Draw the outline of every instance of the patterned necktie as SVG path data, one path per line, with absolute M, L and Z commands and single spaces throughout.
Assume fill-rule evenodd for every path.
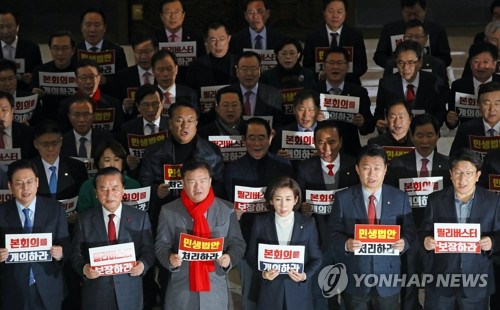
M 31 210 L 29 208 L 25 208 L 21 211 L 24 213 L 25 218 L 23 230 L 24 233 L 32 233 L 33 227 L 32 222 L 30 218 L 30 214 Z M 34 284 L 35 282 L 35 280 L 34 275 L 30 264 L 30 271 L 29 284 L 30 286 Z
M 110 245 L 117 244 L 116 228 L 115 225 L 114 220 L 115 214 L 109 214 L 108 217 L 109 217 L 108 226 L 108 237 L 109 243 Z
M 175 42 L 178 40 L 176 40 L 178 36 L 175 34 L 171 34 L 169 37 L 169 42 Z
M 339 46 L 338 45 L 337 39 L 339 35 L 339 34 L 335 32 L 336 33 L 330 33 L 331 38 L 331 42 L 330 46 L 331 48 L 335 48 Z
M 429 177 L 429 172 L 427 166 L 427 165 L 429 161 L 427 158 L 422 158 L 422 165 L 420 173 L 420 177 Z
M 327 164 L 326 166 L 328 169 L 328 175 L 333 177 L 334 175 L 334 170 L 333 172 L 334 164 Z
M 329 91 L 330 94 L 335 95 L 339 95 L 343 92 L 342 91 L 339 87 L 332 87 Z
M 84 137 L 80 137 L 79 142 L 80 143 L 79 146 L 78 156 L 81 158 L 88 158 L 87 151 L 85 144 L 85 143 L 87 140 L 88 139 Z
M 49 186 L 50 193 L 52 197 L 53 198 L 55 199 L 57 191 L 57 174 L 56 170 L 57 170 L 56 166 L 52 166 L 48 168 L 52 171 L 51 172 Z
M 369 197 L 368 212 L 368 223 L 371 224 L 375 224 L 376 216 L 375 200 L 375 196 L 374 195 L 370 195 Z
M 261 35 L 257 35 L 255 38 L 255 43 L 254 48 L 259 50 L 263 49 L 262 42 L 263 37 Z
M 406 98 L 408 103 L 411 104 L 415 99 L 414 85 L 410 84 L 408 84 L 407 87 L 407 91 Z
M 156 125 L 152 123 L 147 123 L 146 125 L 150 130 L 150 134 L 154 134 L 155 133 Z
M 143 85 L 146 85 L 151 84 L 149 78 L 151 75 L 151 73 L 147 72 L 146 71 L 143 75 Z
M 489 128 L 491 129 L 488 129 L 489 136 L 491 136 L 491 137 L 495 136 L 496 131 L 495 130 L 494 128 Z
M 92 52 L 98 52 L 99 48 L 95 46 L 91 46 L 89 50 Z
M 171 96 L 170 92 L 164 92 L 163 105 L 163 110 L 162 114 L 165 115 L 169 114 L 168 113 L 168 109 L 169 109 L 171 104 L 170 97 Z
M 4 48 L 4 58 L 10 60 L 14 61 L 15 60 L 15 56 L 14 47 L 12 45 L 8 44 L 6 44 Z
M 251 110 L 251 105 L 250 98 L 252 93 L 251 91 L 247 91 L 245 94 L 245 100 L 244 105 L 245 111 L 245 115 L 250 116 L 252 115 Z

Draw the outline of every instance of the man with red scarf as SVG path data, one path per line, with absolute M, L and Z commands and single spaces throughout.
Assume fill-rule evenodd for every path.
M 172 272 L 166 294 L 164 309 L 228 309 L 228 292 L 226 276 L 230 269 L 238 263 L 244 254 L 246 246 L 240 230 L 234 209 L 230 203 L 214 196 L 211 186 L 211 168 L 209 164 L 203 161 L 193 159 L 184 163 L 181 169 L 183 188 L 180 198 L 163 206 L 160 214 L 155 249 L 157 258 L 163 266 Z M 178 253 L 180 233 L 185 233 L 204 238 L 224 238 L 223 255 L 214 261 L 184 261 Z

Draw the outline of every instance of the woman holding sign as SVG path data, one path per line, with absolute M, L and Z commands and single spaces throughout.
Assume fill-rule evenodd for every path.
M 296 211 L 300 207 L 301 197 L 301 191 L 296 181 L 288 177 L 281 177 L 271 182 L 264 195 L 269 209 L 275 211 L 256 218 L 253 227 L 248 250 L 247 259 L 252 265 L 258 269 L 261 275 L 261 281 L 258 305 L 258 309 L 313 309 L 313 303 L 310 286 L 315 284 L 306 280 L 317 271 L 321 263 L 321 254 L 316 226 L 313 218 L 308 218 Z

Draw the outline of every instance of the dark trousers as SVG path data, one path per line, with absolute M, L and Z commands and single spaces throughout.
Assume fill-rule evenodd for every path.
M 42 310 L 46 309 L 44 305 L 37 287 L 37 286 L 36 282 L 35 284 L 29 286 L 29 291 L 28 308 L 25 310 Z M 15 296 L 11 296 L 11 298 L 16 298 Z
M 418 276 L 423 272 L 422 257 L 424 249 L 419 245 L 415 243 L 415 246 L 411 246 L 409 250 L 404 253 L 401 257 L 402 263 L 402 274 L 406 274 L 407 278 L 407 281 L 416 276 Z M 417 310 L 422 309 L 422 306 L 420 305 L 418 297 L 419 293 L 419 288 L 415 285 L 409 285 L 411 286 L 401 287 L 401 310 Z
M 344 292 L 342 296 L 346 309 L 353 310 L 380 310 L 399 309 L 399 294 L 391 295 L 393 296 L 383 297 L 379 296 L 379 295 L 375 288 L 372 288 L 369 294 L 365 296 L 358 296 L 349 294 Z
M 456 289 L 457 293 L 455 296 L 447 297 L 436 295 L 431 288 L 425 290 L 425 302 L 424 309 L 443 310 L 452 310 L 456 309 L 465 310 L 489 310 L 489 298 L 464 298 L 462 294 L 461 289 Z M 498 305 L 497 305 L 490 309 L 498 309 Z

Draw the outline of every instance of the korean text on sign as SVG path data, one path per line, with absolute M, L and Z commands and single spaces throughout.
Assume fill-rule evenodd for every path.
M 468 223 L 434 223 L 434 237 L 436 244 L 435 253 L 482 253 L 479 244 L 481 236 L 481 231 L 480 224 Z
M 149 135 L 143 135 L 127 134 L 127 138 L 130 154 L 142 159 L 143 154 L 146 148 L 154 144 L 165 141 L 168 135 L 166 131 L 162 131 Z
M 149 209 L 150 194 L 151 188 L 150 186 L 134 189 L 125 189 L 123 197 L 122 202 L 126 204 L 142 211 L 148 211 Z
M 477 136 L 469 135 L 469 140 L 470 148 L 481 156 L 482 160 L 484 157 L 489 151 L 498 149 L 500 144 L 500 136 Z
M 205 238 L 199 237 L 184 233 L 180 233 L 178 256 L 179 254 L 183 260 L 190 261 L 212 261 L 217 259 L 222 256 L 224 245 L 224 237 L 216 238 Z
M 258 271 L 268 271 L 272 269 L 277 269 L 280 274 L 286 274 L 290 269 L 294 269 L 301 274 L 304 270 L 305 246 L 297 245 L 275 245 L 258 243 Z
M 313 213 L 318 214 L 325 215 L 331 213 L 332 207 L 335 197 L 336 192 L 346 189 L 345 187 L 341 189 L 333 190 L 312 190 L 306 189 L 306 203 L 310 204 L 313 208 Z
M 248 187 L 240 186 L 236 185 L 234 193 L 234 203 L 235 209 L 242 211 L 246 213 L 253 213 L 266 212 L 267 210 L 264 194 L 267 187 Z
M 46 95 L 55 95 L 68 96 L 76 94 L 77 87 L 75 73 L 73 72 L 62 72 L 58 73 L 52 72 L 39 72 L 39 82 L 40 88 L 44 91 Z
M 400 239 L 400 225 L 379 225 L 359 224 L 355 224 L 355 235 L 354 239 L 362 242 L 362 245 L 361 249 L 355 251 L 355 255 L 399 255 L 399 250 L 392 249 L 392 246 L 396 241 Z
M 281 147 L 290 155 L 292 160 L 298 160 L 307 159 L 311 157 L 316 151 L 314 145 L 314 132 L 304 132 L 292 131 L 282 130 L 282 143 Z
M 50 254 L 50 249 L 52 246 L 52 233 L 33 233 L 29 234 L 5 234 L 5 247 L 9 253 L 5 264 L 16 263 L 43 262 L 48 262 L 52 261 L 52 257 Z
M 324 113 L 326 118 L 329 119 L 351 123 L 354 117 L 359 111 L 360 104 L 359 101 L 359 97 L 337 95 L 325 94 L 320 94 L 320 110 Z
M 182 164 L 164 164 L 164 180 L 165 184 L 169 184 L 169 188 L 172 189 L 182 189 L 183 187 L 181 180 L 182 178 L 180 170 L 182 166 Z
M 231 162 L 236 160 L 241 157 L 243 157 L 246 153 L 246 146 L 243 141 L 242 136 L 209 136 L 208 140 L 218 146 L 222 154 L 224 162 Z
M 160 42 L 159 45 L 160 50 L 167 50 L 173 52 L 177 57 L 177 61 L 179 66 L 185 67 L 189 65 L 196 57 L 196 41 L 185 41 L 183 42 Z
M 101 276 L 108 276 L 120 274 L 130 273 L 130 271 L 136 264 L 136 258 L 134 244 L 133 242 L 119 244 L 106 246 L 91 248 L 89 250 L 90 266 L 95 270 L 99 271 Z
M 477 101 L 476 95 L 457 92 L 455 95 L 455 108 L 456 112 L 460 117 L 467 118 L 476 118 L 481 117 L 481 113 L 476 101 Z
M 399 179 L 399 188 L 404 191 L 408 193 L 411 207 L 426 207 L 427 203 L 428 195 L 432 193 L 443 189 L 443 177 L 422 177 L 420 178 L 405 178 Z
M 390 146 L 383 146 L 383 148 L 386 152 L 389 163 L 393 158 L 403 155 L 404 155 L 413 151 L 414 149 L 414 147 L 408 147 Z

